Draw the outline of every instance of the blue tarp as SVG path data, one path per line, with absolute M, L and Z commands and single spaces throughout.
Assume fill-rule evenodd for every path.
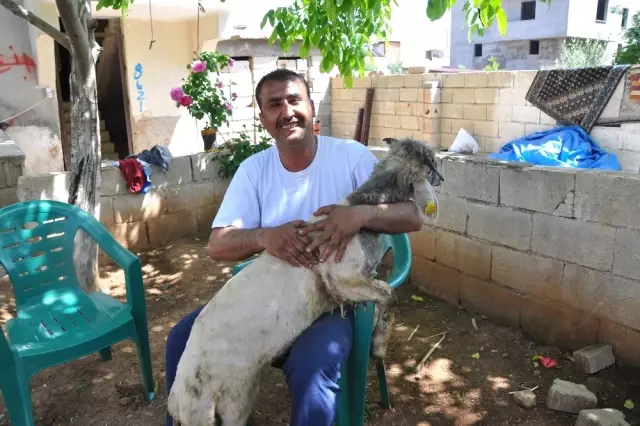
M 561 167 L 616 170 L 622 169 L 616 156 L 601 149 L 585 130 L 578 126 L 574 126 L 561 126 L 545 131 L 537 132 L 505 144 L 498 153 L 489 153 L 488 158 L 496 160 L 528 162 L 535 165 Z

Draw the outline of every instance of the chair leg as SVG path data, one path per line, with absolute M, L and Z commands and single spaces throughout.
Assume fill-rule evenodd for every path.
M 383 360 L 378 360 L 376 363 L 376 369 L 379 386 L 381 402 L 381 406 L 386 409 L 390 409 L 391 405 L 385 371 L 385 365 Z
M 12 383 L 3 390 L 4 401 L 8 411 L 11 426 L 34 426 L 35 424 L 33 417 L 31 396 L 29 386 L 29 381 L 21 374 L 15 370 L 8 374 L 12 374 Z
M 107 348 L 100 350 L 99 353 L 102 360 L 103 361 L 110 361 L 112 358 L 112 354 L 111 347 L 107 347 Z
M 146 317 L 144 317 L 142 321 L 136 321 L 134 316 L 136 335 L 136 340 L 138 356 L 145 390 L 145 398 L 148 403 L 154 400 L 155 396 L 155 385 L 153 376 L 151 354 L 148 330 L 147 326 Z

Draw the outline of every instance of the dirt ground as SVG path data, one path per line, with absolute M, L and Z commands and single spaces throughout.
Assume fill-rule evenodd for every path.
M 537 426 L 574 425 L 576 416 L 547 410 L 544 403 L 550 385 L 555 377 L 584 384 L 598 395 L 600 407 L 622 409 L 631 425 L 640 425 L 640 378 L 638 374 L 612 367 L 589 378 L 575 370 L 566 352 L 536 342 L 520 330 L 507 329 L 480 317 L 475 317 L 476 331 L 470 313 L 421 294 L 406 282 L 397 292 L 396 321 L 387 359 L 387 372 L 393 407 L 390 411 L 381 409 L 374 369 L 370 369 L 367 399 L 367 426 L 482 425 Z M 158 396 L 150 405 L 143 404 L 140 372 L 134 345 L 127 342 L 113 347 L 113 360 L 102 363 L 97 354 L 40 373 L 31 381 L 32 397 L 37 425 L 125 425 L 154 426 L 163 425 L 166 400 L 164 382 L 164 345 L 169 329 L 185 314 L 209 300 L 231 275 L 231 263 L 215 263 L 205 256 L 206 237 L 180 240 L 169 246 L 140 254 L 144 268 L 154 373 L 158 383 Z M 288 396 L 282 372 L 269 367 L 266 372 L 253 423 L 257 426 L 288 424 L 289 414 Z M 117 297 L 124 295 L 123 273 L 108 266 L 101 271 L 101 279 Z M 538 402 L 534 409 L 525 409 L 518 406 L 509 392 L 523 388 L 537 387 Z M 5 282 L 0 285 L 0 324 L 15 313 L 10 286 Z M 416 377 L 415 367 L 441 336 L 433 336 L 446 331 L 446 337 Z M 537 355 L 551 356 L 560 363 L 560 368 L 547 368 L 531 360 Z M 9 424 L 4 406 L 0 405 L 0 426 Z M 625 401 L 631 399 L 637 406 L 632 410 L 623 408 Z M 423 297 L 422 301 L 414 299 L 413 295 Z

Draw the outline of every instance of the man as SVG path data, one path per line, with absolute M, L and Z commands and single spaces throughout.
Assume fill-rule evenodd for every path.
M 260 109 L 260 122 L 274 139 L 275 145 L 246 159 L 240 166 L 232 179 L 213 223 L 208 246 L 209 257 L 214 260 L 240 261 L 260 252 L 265 251 L 298 267 L 312 267 L 335 253 L 335 260 L 340 261 L 350 239 L 362 228 L 389 233 L 403 233 L 421 229 L 419 211 L 413 202 L 379 206 L 339 206 L 335 205 L 367 180 L 378 160 L 364 145 L 357 142 L 314 135 L 312 129 L 315 110 L 306 81 L 294 71 L 279 69 L 264 76 L 256 87 L 256 100 Z M 325 314 L 299 337 L 285 356 L 273 365 L 283 370 L 292 400 L 290 425 L 295 426 L 331 426 L 335 418 L 340 371 L 350 352 L 352 343 L 353 313 L 349 312 L 345 319 L 338 312 Z M 166 351 L 166 378 L 169 391 L 174 380 L 177 366 L 195 320 L 202 307 L 182 319 L 169 333 Z M 329 216 L 321 221 L 305 226 L 305 220 L 313 214 Z M 321 231 L 313 242 L 307 234 L 312 230 Z M 328 242 L 327 249 L 319 254 L 316 249 L 323 242 Z M 172 425 L 169 417 L 166 425 Z

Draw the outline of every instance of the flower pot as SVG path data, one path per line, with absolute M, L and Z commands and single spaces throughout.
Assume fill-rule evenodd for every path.
M 209 151 L 213 146 L 216 140 L 216 133 L 215 131 L 207 130 L 209 131 L 205 131 L 201 132 L 204 144 L 204 149 L 205 151 Z

